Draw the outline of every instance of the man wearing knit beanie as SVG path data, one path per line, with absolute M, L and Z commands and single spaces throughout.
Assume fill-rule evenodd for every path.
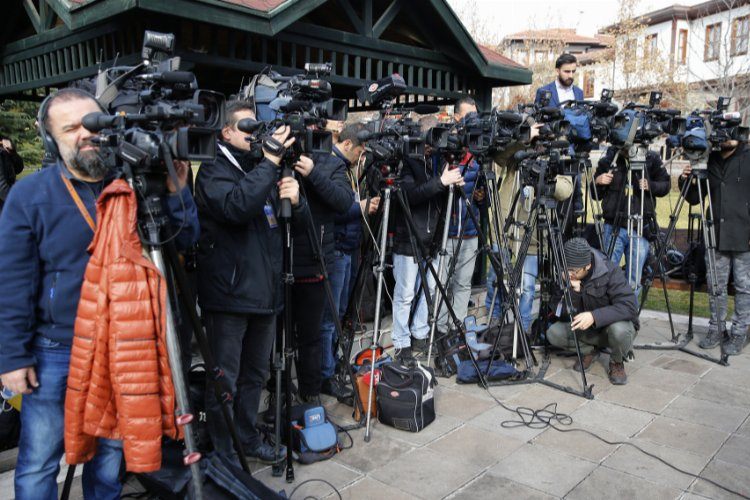
M 591 248 L 583 238 L 572 238 L 564 244 L 564 258 L 570 284 L 569 288 L 572 310 L 568 310 L 567 302 L 560 297 L 558 311 L 559 320 L 548 328 L 547 337 L 551 344 L 567 350 L 575 350 L 574 332 L 578 338 L 582 355 L 583 367 L 577 361 L 574 370 L 587 370 L 598 356 L 600 349 L 610 348 L 609 379 L 614 385 L 624 385 L 627 381 L 624 365 L 624 360 L 632 355 L 632 345 L 639 327 L 637 305 L 635 295 L 622 270 L 602 253 Z

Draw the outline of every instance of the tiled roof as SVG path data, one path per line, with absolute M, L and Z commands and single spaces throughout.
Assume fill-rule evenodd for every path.
M 499 64 L 521 68 L 524 68 L 524 66 L 503 55 L 488 47 L 480 44 L 477 44 L 482 54 L 487 60 L 490 64 Z

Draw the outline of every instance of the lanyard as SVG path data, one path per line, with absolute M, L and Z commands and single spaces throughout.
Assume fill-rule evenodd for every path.
M 80 197 L 72 185 L 69 179 L 67 178 L 61 173 L 61 177 L 70 195 L 75 203 L 81 214 L 84 219 L 93 232 L 95 232 L 95 224 L 90 214 L 85 206 L 82 201 Z
M 244 173 L 245 173 L 239 163 L 229 150 L 224 146 L 221 144 L 217 144 L 218 147 L 224 156 L 237 168 Z

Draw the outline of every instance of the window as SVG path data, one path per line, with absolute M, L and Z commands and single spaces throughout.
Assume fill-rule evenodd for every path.
M 548 51 L 544 50 L 536 50 L 535 53 L 535 62 L 538 63 L 544 63 L 548 56 Z
M 731 36 L 731 48 L 730 53 L 732 56 L 748 54 L 748 43 L 750 36 L 750 16 L 746 15 L 735 19 L 732 23 Z
M 595 90 L 595 79 L 593 71 L 588 71 L 583 73 L 583 86 L 584 98 L 593 98 Z
M 706 32 L 704 50 L 704 61 L 709 61 L 718 60 L 720 55 L 721 27 L 721 23 L 709 25 L 706 28 Z
M 527 65 L 528 63 L 528 54 L 526 50 L 519 50 L 517 55 L 518 61 L 516 62 L 522 63 L 520 64 Z
M 685 65 L 687 61 L 688 30 L 684 29 L 680 29 L 678 38 L 677 57 L 677 62 L 682 65 Z
M 658 55 L 657 34 L 650 34 L 645 37 L 644 50 L 644 59 L 648 60 Z

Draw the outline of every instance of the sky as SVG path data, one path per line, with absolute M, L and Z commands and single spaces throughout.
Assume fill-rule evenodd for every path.
M 475 5 L 476 14 L 490 26 L 500 39 L 506 35 L 527 29 L 537 29 L 555 27 L 576 28 L 578 33 L 584 35 L 594 35 L 597 30 L 613 23 L 617 17 L 619 0 L 458 0 L 449 0 L 449 4 L 462 18 L 463 24 L 469 24 L 463 17 L 467 15 L 466 6 Z M 640 0 L 636 8 L 639 13 L 651 12 L 674 4 L 693 5 L 706 0 Z

